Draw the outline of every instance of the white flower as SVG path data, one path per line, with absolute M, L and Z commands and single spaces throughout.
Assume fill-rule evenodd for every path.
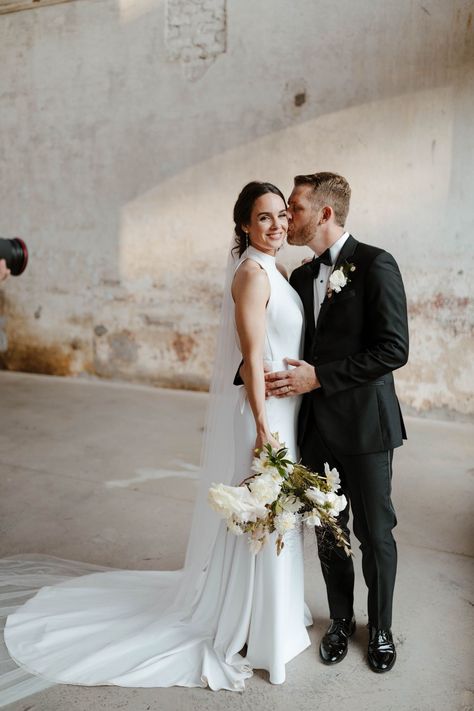
M 337 497 L 338 505 L 338 513 L 344 510 L 348 504 L 347 500 L 345 496 L 346 495 L 340 495 Z
M 345 495 L 338 495 L 333 492 L 329 492 L 326 496 L 326 500 L 330 507 L 328 511 L 329 514 L 334 517 L 337 517 L 340 512 L 345 509 L 347 505 L 347 501 Z
M 242 522 L 251 521 L 255 521 L 266 516 L 268 512 L 264 505 L 253 496 L 246 486 L 236 487 L 229 486 L 222 484 L 213 484 L 208 493 L 208 501 L 211 507 L 223 518 L 228 519 L 234 516 L 236 520 Z
M 250 490 L 254 498 L 260 503 L 264 505 L 267 504 L 272 504 L 277 498 L 280 492 L 282 479 L 280 476 L 277 482 L 272 475 L 273 474 L 266 473 L 265 474 L 261 474 L 253 478 L 249 483 Z
M 227 520 L 227 527 L 229 531 L 235 535 L 239 536 L 243 534 L 244 532 L 241 526 L 237 520 L 233 517 L 232 517 L 228 519 Z
M 265 449 L 260 452 L 259 457 L 254 457 L 251 468 L 254 473 L 259 474 L 268 474 L 272 476 L 276 481 L 281 481 L 282 478 L 277 468 L 271 464 L 269 460 L 269 455 Z M 290 472 L 290 466 L 286 468 Z M 291 472 L 292 470 L 292 464 L 291 466 Z
M 267 456 L 265 452 L 265 458 L 254 458 L 251 468 L 257 475 L 267 474 L 277 481 L 281 481 L 282 478 L 276 467 L 268 463 Z
M 284 495 L 280 497 L 279 502 L 280 506 L 282 507 L 284 511 L 288 511 L 294 513 L 298 511 L 303 505 L 300 499 L 293 495 Z
M 267 469 L 266 464 L 268 460 L 268 455 L 266 451 L 262 450 L 258 457 L 254 457 L 252 463 L 251 470 L 258 474 L 262 474 L 266 472 Z
M 304 524 L 308 526 L 308 527 L 313 526 L 321 526 L 321 521 L 318 515 L 317 509 L 313 509 L 312 511 L 306 512 L 304 513 L 303 518 Z
M 324 471 L 327 481 L 331 487 L 332 491 L 337 491 L 340 487 L 340 478 L 337 468 L 330 469 L 327 461 L 324 465 Z
M 296 519 L 295 514 L 289 511 L 284 511 L 276 516 L 275 515 L 274 522 L 275 529 L 279 536 L 284 536 L 286 532 L 290 531 L 295 527 Z
M 333 291 L 339 293 L 344 286 L 346 286 L 348 280 L 342 269 L 337 269 L 332 272 L 329 278 L 329 284 Z
M 326 501 L 326 494 L 317 488 L 315 487 L 309 487 L 305 492 L 305 496 L 311 501 L 319 505 L 324 505 Z

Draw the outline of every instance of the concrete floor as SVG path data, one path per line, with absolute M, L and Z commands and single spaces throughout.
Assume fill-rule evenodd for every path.
M 410 440 L 396 452 L 393 497 L 398 516 L 399 569 L 395 603 L 394 634 L 398 644 L 398 662 L 391 674 L 375 675 L 366 666 L 365 591 L 357 553 L 356 614 L 360 625 L 344 662 L 334 668 L 326 668 L 317 660 L 317 645 L 327 621 L 326 599 L 312 535 L 305 538 L 307 599 L 316 622 L 310 632 L 313 645 L 288 665 L 285 686 L 270 686 L 264 673 L 256 672 L 243 694 L 195 689 L 128 689 L 109 687 L 56 686 L 7 707 L 10 711 L 79 711 L 121 709 L 133 711 L 229 710 L 235 711 L 296 709 L 300 711 L 379 711 L 466 711 L 474 707 L 472 684 L 473 655 L 471 651 L 472 609 L 471 591 L 473 540 L 470 524 L 474 430 L 470 425 L 407 418 Z M 196 476 L 207 395 L 126 385 L 0 372 L 0 556 L 29 552 L 42 553 L 125 568 L 172 569 L 182 565 L 196 485 Z

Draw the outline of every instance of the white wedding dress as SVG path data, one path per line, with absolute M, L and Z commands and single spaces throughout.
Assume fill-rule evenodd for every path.
M 182 585 L 183 571 L 164 572 L 112 570 L 65 578 L 62 582 L 42 588 L 34 596 L 8 616 L 3 636 L 10 656 L 23 670 L 51 682 L 87 685 L 116 685 L 129 687 L 208 686 L 212 689 L 242 690 L 253 668 L 268 670 L 271 683 L 279 684 L 285 681 L 285 664 L 311 644 L 305 627 L 313 622 L 304 601 L 303 543 L 300 529 L 287 534 L 283 551 L 277 556 L 273 537 L 256 557 L 250 553 L 246 536 L 237 537 L 226 531 L 225 522 L 219 522 L 207 562 Z M 248 257 L 254 260 L 267 272 L 271 289 L 266 318 L 265 359 L 274 371 L 284 368 L 283 357 L 300 358 L 302 353 L 303 311 L 299 297 L 276 268 L 275 258 L 250 247 L 235 269 Z M 244 388 L 233 388 L 239 397 L 235 410 L 233 442 L 225 443 L 230 455 L 234 447 L 233 483 L 237 484 L 250 474 L 251 453 L 255 438 L 255 426 Z M 269 426 L 288 447 L 290 457 L 296 458 L 296 427 L 300 397 L 266 400 Z M 204 516 L 213 520 L 218 515 L 204 507 Z M 218 469 L 214 474 L 214 481 L 221 481 Z

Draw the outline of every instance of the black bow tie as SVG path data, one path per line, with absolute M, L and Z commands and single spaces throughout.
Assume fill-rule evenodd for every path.
M 328 266 L 332 266 L 331 254 L 329 248 L 318 257 L 316 257 L 310 262 L 308 263 L 313 275 L 313 278 L 317 278 L 319 274 L 321 264 L 324 264 Z

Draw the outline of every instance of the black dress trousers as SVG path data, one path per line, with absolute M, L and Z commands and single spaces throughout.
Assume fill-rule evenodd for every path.
M 309 427 L 300 445 L 303 462 L 314 471 L 323 472 L 325 462 L 338 469 L 341 479 L 341 492 L 345 494 L 352 508 L 354 533 L 360 543 L 363 573 L 368 590 L 368 611 L 369 623 L 380 629 L 390 629 L 392 622 L 392 605 L 397 563 L 397 550 L 392 531 L 397 522 L 391 499 L 392 449 L 368 454 L 346 455 L 336 451 L 334 447 L 329 447 L 316 426 Z M 330 534 L 321 535 L 320 529 L 316 528 L 319 556 L 326 585 L 331 618 L 350 618 L 353 613 L 354 568 L 352 559 L 337 545 Z M 348 536 L 349 505 L 339 516 L 339 524 Z

